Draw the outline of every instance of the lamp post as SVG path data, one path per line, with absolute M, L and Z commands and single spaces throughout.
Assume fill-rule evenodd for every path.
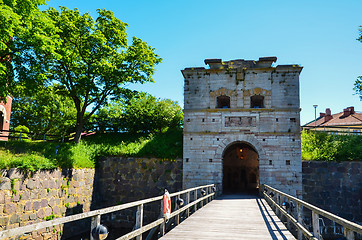
M 313 106 L 315 110 L 315 133 L 316 131 L 316 107 L 317 109 L 318 105 L 313 105 Z

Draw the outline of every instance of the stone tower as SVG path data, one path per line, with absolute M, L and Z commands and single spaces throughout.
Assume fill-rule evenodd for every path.
M 198 185 L 215 183 L 218 190 L 225 192 L 235 192 L 257 190 L 260 185 L 265 183 L 295 196 L 301 196 L 302 187 L 301 174 L 300 112 L 299 95 L 299 75 L 302 69 L 299 65 L 285 65 L 271 66 L 278 59 L 275 57 L 262 57 L 257 61 L 240 59 L 224 62 L 220 59 L 206 59 L 204 63 L 210 66 L 206 69 L 203 67 L 187 68 L 181 71 L 184 77 L 184 136 L 183 187 L 188 188 Z

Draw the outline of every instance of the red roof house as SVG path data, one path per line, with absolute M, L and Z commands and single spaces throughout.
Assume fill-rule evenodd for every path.
M 314 120 L 301 127 L 312 130 L 320 131 L 324 131 L 341 132 L 339 131 L 347 132 L 362 133 L 362 113 L 355 111 L 353 106 L 344 109 L 343 112 L 332 114 L 330 108 L 327 108 L 325 113 L 320 113 L 320 116 L 316 119 L 316 123 Z

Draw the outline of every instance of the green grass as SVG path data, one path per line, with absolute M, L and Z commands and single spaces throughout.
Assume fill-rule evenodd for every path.
M 101 134 L 97 134 L 83 138 L 80 144 L 71 143 L 63 143 L 23 142 L 10 141 L 5 144 L 5 142 L 0 142 L 0 169 L 7 169 L 16 167 L 28 171 L 33 172 L 41 169 L 68 168 L 94 168 L 97 163 L 97 159 L 108 156 L 123 156 L 146 157 L 154 157 L 166 159 L 173 159 L 182 157 L 182 130 L 170 130 L 163 133 L 148 135 L 140 135 L 123 133 Z

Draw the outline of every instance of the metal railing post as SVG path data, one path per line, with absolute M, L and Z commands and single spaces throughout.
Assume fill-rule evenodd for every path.
M 143 225 L 143 204 L 142 204 L 137 207 L 136 220 L 135 229 L 138 229 L 142 227 Z M 142 240 L 142 234 L 138 236 L 137 235 L 136 240 Z
M 92 230 L 98 226 L 99 224 L 100 226 L 101 215 L 97 215 L 91 218 L 91 227 L 90 236 L 90 240 L 95 240 L 92 235 Z
M 313 233 L 314 237 L 315 237 L 319 240 L 320 240 L 320 234 L 319 219 L 319 215 L 313 211 L 312 212 L 312 219 L 313 229 Z

